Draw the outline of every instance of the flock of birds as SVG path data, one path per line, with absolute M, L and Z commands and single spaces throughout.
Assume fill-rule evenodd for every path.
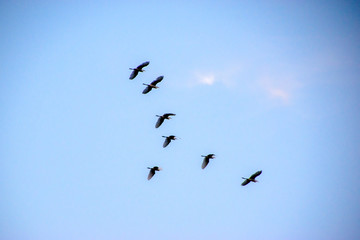
M 159 76 L 153 81 L 149 84 L 142 83 L 147 86 L 143 91 L 142 93 L 145 94 L 149 93 L 153 88 L 155 89 L 160 88 L 156 85 L 159 83 L 163 80 L 164 76 Z M 146 70 L 142 69 L 150 64 L 150 63 L 151 62 L 147 61 L 134 68 L 128 68 L 133 71 L 130 75 L 129 79 L 132 80 L 137 76 L 139 72 L 143 72 Z M 170 117 L 177 115 L 173 113 L 166 113 L 162 115 L 155 115 L 159 118 L 158 119 L 155 125 L 155 128 L 159 128 L 166 118 L 168 120 L 172 118 Z M 244 179 L 243 183 L 240 185 L 244 186 L 251 182 L 259 182 L 255 179 L 263 172 L 260 170 L 251 175 L 248 179 L 243 177 L 241 178 Z M 203 169 L 205 169 L 208 164 L 209 164 L 210 160 L 215 158 L 215 154 L 209 154 L 207 155 L 202 155 L 200 156 L 204 158 L 201 167 Z M 148 167 L 149 171 L 149 173 L 147 179 L 149 180 L 154 176 L 157 171 L 161 171 L 162 170 L 159 166 L 155 166 L 153 167 Z M 172 135 L 169 136 L 161 136 L 165 138 L 165 140 L 163 144 L 163 148 L 167 147 L 173 139 L 174 140 L 178 139 L 176 136 Z

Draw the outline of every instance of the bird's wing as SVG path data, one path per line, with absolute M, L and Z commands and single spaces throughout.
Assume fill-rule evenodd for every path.
M 144 67 L 148 66 L 150 62 L 148 61 L 146 62 L 145 62 L 141 64 L 136 68 L 138 69 L 142 69 Z
M 143 92 L 141 93 L 145 94 L 151 91 L 152 89 L 152 87 L 148 86 L 143 90 Z
M 150 84 L 155 85 L 163 80 L 163 76 L 160 76 Z
M 209 159 L 206 157 L 205 157 L 202 164 L 201 168 L 204 169 L 208 164 L 209 163 Z
M 161 126 L 161 125 L 164 121 L 164 118 L 163 117 L 159 117 L 159 118 L 156 123 L 155 127 L 157 128 Z
M 250 179 L 254 179 L 262 173 L 262 171 L 257 171 L 257 172 L 252 175 L 251 175 Z
M 169 113 L 165 113 L 163 116 L 166 118 L 170 116 L 175 116 L 177 114 Z
M 245 179 L 241 185 L 243 186 L 247 185 L 250 181 L 251 180 Z
M 164 142 L 163 144 L 163 148 L 164 148 L 172 141 L 167 137 Z
M 155 174 L 155 170 L 154 169 L 150 169 L 148 176 L 148 178 L 146 179 L 150 180 Z
M 137 70 L 133 70 L 129 78 L 131 80 L 135 78 L 137 76 L 138 72 Z

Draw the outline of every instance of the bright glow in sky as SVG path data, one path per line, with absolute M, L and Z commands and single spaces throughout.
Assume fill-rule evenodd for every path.
M 0 6 L 0 111 L 0 159 L 0 240 L 94 239 L 232 239 L 303 240 L 360 239 L 360 35 L 360 4 L 356 1 L 224 1 L 75 1 L 1 1 Z M 165 76 L 158 88 L 143 96 L 144 84 L 161 75 Z M 129 81 L 130 69 L 145 61 L 151 64 L 133 80 Z M 171 112 L 178 114 L 155 130 L 156 115 Z M 247 177 L 259 170 L 263 171 L 257 182 L 241 187 L 242 177 Z M 202 154 L 214 153 L 218 156 L 202 171 Z M 148 167 L 159 165 L 164 169 L 147 182 Z M 163 135 L 173 135 L 182 138 L 163 148 Z

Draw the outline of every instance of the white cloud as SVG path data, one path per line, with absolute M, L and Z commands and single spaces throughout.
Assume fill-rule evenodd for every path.
M 212 86 L 216 84 L 220 84 L 230 88 L 235 89 L 248 96 L 259 97 L 259 95 L 253 93 L 259 93 L 259 91 L 269 99 L 279 103 L 287 105 L 291 103 L 297 91 L 301 87 L 301 83 L 295 78 L 293 73 L 287 71 L 286 73 L 278 71 L 264 69 L 261 66 L 255 71 L 252 66 L 247 66 L 246 70 L 243 68 L 244 64 L 238 64 L 228 68 L 212 71 L 198 71 L 194 72 L 188 82 L 188 87 L 193 87 L 199 85 Z
M 286 76 L 267 75 L 267 76 L 261 78 L 260 81 L 260 85 L 261 87 L 269 98 L 274 99 L 280 100 L 283 104 L 289 104 L 294 96 L 296 90 L 302 85 L 292 77 Z
M 239 75 L 239 73 L 242 69 L 239 65 L 234 67 L 212 71 L 207 71 L 200 72 L 202 71 L 196 71 L 193 75 L 193 77 L 189 85 L 191 86 L 198 85 L 206 85 L 211 86 L 215 84 L 215 83 L 219 83 L 224 85 L 228 87 L 233 87 L 236 83 L 235 79 L 237 79 L 235 77 Z
M 207 75 L 201 74 L 197 74 L 197 79 L 198 83 L 208 85 L 213 85 L 215 82 L 215 75 L 213 74 L 205 74 Z
M 288 102 L 290 97 L 290 93 L 283 89 L 277 88 L 272 88 L 268 89 L 268 91 L 271 97 L 274 98 L 278 98 L 285 102 Z

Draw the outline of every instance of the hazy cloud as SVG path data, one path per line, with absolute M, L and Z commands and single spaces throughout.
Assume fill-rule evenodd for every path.
M 295 90 L 299 88 L 302 85 L 292 77 L 286 76 L 267 75 L 267 76 L 262 77 L 259 82 L 261 87 L 265 92 L 269 98 L 274 99 L 280 100 L 281 102 L 285 104 L 289 104 L 294 96 Z
M 238 79 L 240 71 L 243 69 L 241 68 L 239 64 L 238 66 L 233 66 L 226 69 L 220 69 L 212 71 L 195 71 L 189 85 L 191 86 L 198 85 L 206 85 L 211 86 L 217 83 L 222 84 L 228 87 L 231 87 L 235 85 L 236 81 L 236 79 Z
M 215 75 L 213 73 L 207 74 L 198 74 L 200 73 L 196 74 L 196 78 L 199 84 L 212 85 L 215 83 Z

